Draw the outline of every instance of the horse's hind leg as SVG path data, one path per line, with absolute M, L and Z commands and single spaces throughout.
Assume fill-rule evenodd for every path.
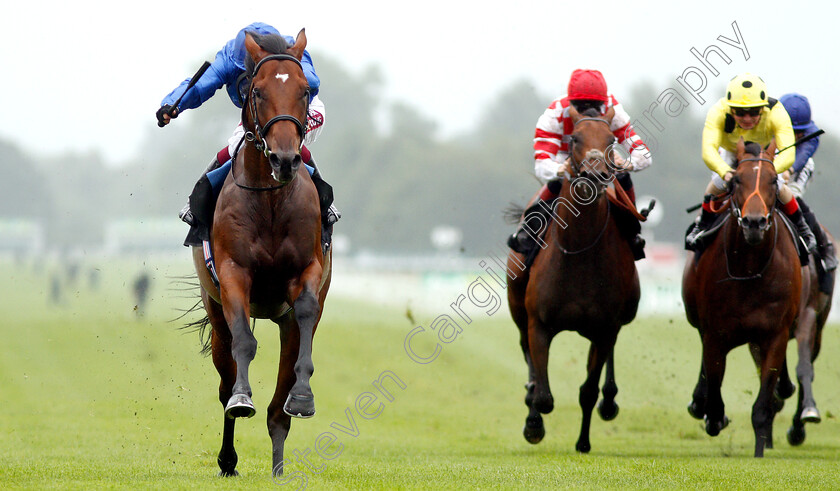
M 223 315 L 221 306 L 208 298 L 204 298 L 205 304 L 212 327 L 211 336 L 211 352 L 213 361 L 221 380 L 219 387 L 219 400 L 224 408 L 231 396 L 236 376 L 236 367 L 231 354 L 231 336 Z M 239 474 L 235 469 L 238 459 L 234 446 L 234 432 L 235 420 L 224 416 L 223 442 L 217 460 L 221 476 L 234 476 Z
M 706 397 L 707 389 L 707 380 L 701 359 L 701 367 L 697 383 L 693 391 L 692 398 L 687 408 L 690 415 L 694 418 L 699 420 L 704 418 L 705 414 Z
M 781 412 L 785 404 L 785 400 L 791 397 L 796 391 L 796 387 L 791 380 L 786 359 L 785 359 L 779 373 L 779 378 L 774 390 L 773 403 L 773 408 L 776 413 Z M 761 352 L 759 346 L 754 343 L 749 343 L 749 349 L 759 373 L 761 369 Z
M 614 365 L 614 346 L 606 362 L 606 366 L 605 381 L 602 390 L 603 399 L 598 404 L 597 408 L 599 416 L 605 421 L 611 421 L 616 417 L 619 411 L 619 407 L 615 400 L 618 390 L 615 380 Z
M 314 417 L 315 411 L 314 397 L 311 390 L 310 379 L 314 369 L 312 361 L 312 341 L 320 313 L 320 306 L 317 294 L 322 272 L 321 264 L 314 262 L 303 272 L 301 279 L 302 287 L 296 292 L 292 290 L 290 297 L 295 298 L 294 305 L 294 314 L 299 330 L 299 346 L 297 359 L 294 365 L 294 372 L 296 379 L 290 391 L 283 410 L 290 416 L 302 418 Z
M 796 372 L 801 394 L 802 404 L 798 415 L 802 422 L 818 423 L 822 420 L 814 398 L 812 387 L 814 376 L 813 361 L 815 357 L 815 346 L 817 334 L 816 316 L 812 309 L 806 309 L 796 331 L 796 336 L 798 351 L 798 360 Z
M 580 389 L 579 398 L 579 402 L 582 412 L 582 420 L 579 438 L 576 444 L 576 451 L 584 453 L 589 452 L 591 448 L 589 436 L 591 421 L 592 411 L 597 401 L 598 395 L 599 384 L 603 367 L 613 348 L 615 337 L 607 341 L 592 342 L 590 348 L 587 366 L 587 377 Z
M 294 318 L 289 315 L 283 318 L 273 320 L 280 327 L 281 347 L 276 389 L 272 400 L 268 408 L 267 422 L 269 434 L 272 442 L 272 469 L 274 475 L 282 475 L 284 470 L 284 444 L 289 432 L 291 424 L 291 417 L 284 412 L 283 407 L 290 390 L 296 379 L 294 369 L 295 361 L 298 355 L 299 337 L 299 331 L 295 323 Z

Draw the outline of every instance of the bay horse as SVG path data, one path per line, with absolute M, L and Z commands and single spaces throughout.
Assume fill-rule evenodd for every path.
M 276 390 L 267 410 L 267 425 L 272 444 L 272 472 L 282 475 L 284 443 L 291 426 L 291 417 L 307 418 L 314 415 L 315 409 L 310 379 L 314 369 L 312 361 L 312 340 L 319 321 L 329 286 L 331 252 L 325 255 L 320 243 L 321 225 L 319 197 L 300 156 L 309 99 L 309 88 L 300 63 L 307 40 L 302 29 L 291 47 L 279 36 L 246 36 L 245 46 L 250 59 L 245 61 L 250 82 L 242 109 L 242 121 L 246 134 L 218 198 L 210 238 L 219 284 L 217 289 L 205 264 L 204 254 L 199 247 L 193 248 L 193 259 L 202 289 L 202 300 L 212 328 L 209 341 L 213 362 L 220 376 L 219 397 L 224 408 L 224 425 L 222 446 L 217 461 L 223 476 L 238 475 L 235 469 L 238 459 L 234 446 L 235 418 L 250 418 L 256 413 L 249 381 L 249 365 L 256 353 L 257 341 L 249 326 L 250 318 L 270 319 L 280 327 L 281 348 Z
M 529 372 L 525 402 L 529 409 L 523 433 L 528 442 L 535 444 L 541 441 L 545 434 L 542 415 L 553 411 L 554 404 L 548 378 L 548 357 L 551 340 L 561 331 L 575 331 L 590 341 L 586 379 L 580 388 L 579 401 L 583 416 L 576 451 L 585 453 L 591 450 L 589 435 L 592 411 L 598 399 L 599 384 L 603 367 L 607 367 L 602 400 L 597 409 L 603 420 L 612 420 L 617 414 L 613 353 L 619 329 L 635 318 L 640 297 L 640 286 L 633 253 L 611 214 L 606 189 L 615 176 L 616 169 L 612 147 L 616 139 L 609 127 L 615 111 L 611 108 L 603 118 L 596 109 L 579 114 L 572 106 L 570 111 L 575 130 L 570 136 L 570 178 L 564 180 L 558 199 L 553 204 L 543 248 L 526 274 L 520 276 L 508 275 L 508 301 L 512 316 L 520 332 L 520 343 Z M 508 257 L 509 271 L 521 271 L 522 255 L 511 250 Z
M 826 271 L 815 257 L 811 254 L 808 267 L 802 269 L 803 285 L 800 306 L 800 313 L 795 328 L 790 335 L 791 339 L 796 339 L 798 359 L 796 370 L 796 375 L 799 387 L 797 406 L 792 419 L 792 423 L 786 434 L 789 444 L 796 446 L 804 443 L 806 436 L 805 423 L 821 423 L 821 417 L 813 394 L 812 383 L 814 376 L 814 363 L 820 351 L 821 345 L 822 331 L 830 312 L 835 278 L 835 271 Z M 792 382 L 785 362 L 781 371 L 777 391 L 777 407 L 781 409 L 780 402 L 795 392 L 795 387 Z M 751 346 L 751 350 L 758 363 L 758 350 Z M 834 242 L 833 236 L 823 227 L 826 236 Z
M 717 436 L 730 422 L 724 411 L 721 388 L 728 352 L 741 345 L 752 344 L 760 371 L 760 388 L 752 410 L 752 423 L 755 435 L 755 457 L 762 457 L 766 448 L 772 448 L 772 423 L 775 415 L 774 394 L 784 362 L 787 342 L 800 313 L 803 277 L 795 239 L 789 232 L 777 207 L 777 175 L 773 164 L 775 141 L 764 153 L 757 144 L 746 145 L 742 139 L 737 146 L 737 166 L 730 182 L 729 218 L 707 249 L 698 258 L 689 253 L 683 275 L 682 293 L 687 319 L 698 330 L 702 343 L 702 367 L 688 411 L 695 417 L 704 417 L 706 434 Z

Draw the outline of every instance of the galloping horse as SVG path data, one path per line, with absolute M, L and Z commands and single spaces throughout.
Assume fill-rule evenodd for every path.
M 760 370 L 760 389 L 752 410 L 752 422 L 755 434 L 755 457 L 762 457 L 765 448 L 772 448 L 772 424 L 774 417 L 774 390 L 785 361 L 785 352 L 790 333 L 799 315 L 803 280 L 795 239 L 788 231 L 776 207 L 777 175 L 772 162 L 775 152 L 775 141 L 764 154 L 756 143 L 747 148 L 742 139 L 737 148 L 737 167 L 730 183 L 730 216 L 717 236 L 699 258 L 689 253 L 683 276 L 683 298 L 688 321 L 699 330 L 703 348 L 701 373 L 688 410 L 694 417 L 705 417 L 705 429 L 709 435 L 716 436 L 729 422 L 721 395 L 721 387 L 728 352 L 738 346 L 749 343 L 754 346 Z
M 292 46 L 288 48 L 279 36 L 246 37 L 250 83 L 242 111 L 242 121 L 246 134 L 219 196 L 211 233 L 211 243 L 220 287 L 215 286 L 206 266 L 201 248 L 193 248 L 193 258 L 202 288 L 202 298 L 211 326 L 210 347 L 214 364 L 221 378 L 219 396 L 225 411 L 223 440 L 218 460 L 222 476 L 236 475 L 237 456 L 233 444 L 235 418 L 254 416 L 255 411 L 247 370 L 256 353 L 257 342 L 249 326 L 250 317 L 270 319 L 280 327 L 281 351 L 275 394 L 268 407 L 267 422 L 273 450 L 273 473 L 282 474 L 284 443 L 291 425 L 290 416 L 308 418 L 316 413 L 309 381 L 314 369 L 311 357 L 313 336 L 320 318 L 330 279 L 330 253 L 325 256 L 320 244 L 320 206 L 316 189 L 302 163 L 300 151 L 305 131 L 309 90 L 300 62 L 306 43 L 305 32 L 301 30 Z
M 640 287 L 632 250 L 611 215 L 606 189 L 614 177 L 615 170 L 611 144 L 616 140 L 609 126 L 614 113 L 611 108 L 603 118 L 595 111 L 579 114 L 571 107 L 574 130 L 570 137 L 571 178 L 564 180 L 559 198 L 554 202 L 545 239 L 546 246 L 536 258 L 527 275 L 508 277 L 508 299 L 512 316 L 520 331 L 520 341 L 529 373 L 525 403 L 530 409 L 523 432 L 527 442 L 538 443 L 545 436 L 542 415 L 552 411 L 554 403 L 549 385 L 547 368 L 550 342 L 557 333 L 567 330 L 576 331 L 591 342 L 587 365 L 587 378 L 580 388 L 579 401 L 583 415 L 577 451 L 590 451 L 589 429 L 593 409 L 598 398 L 598 387 L 605 362 L 607 370 L 599 413 L 604 420 L 612 420 L 619 413 L 615 398 L 617 391 L 614 375 L 613 350 L 620 327 L 635 319 L 640 295 Z M 511 271 L 518 271 L 523 258 L 520 254 L 510 251 L 508 265 Z
M 803 270 L 803 285 L 799 318 L 796 327 L 791 333 L 791 337 L 797 340 L 798 356 L 796 371 L 799 388 L 797 407 L 792 419 L 792 424 L 787 433 L 787 441 L 794 446 L 802 444 L 806 438 L 805 423 L 820 423 L 821 417 L 813 395 L 812 384 L 814 373 L 814 363 L 821 347 L 822 330 L 830 313 L 835 277 L 835 271 L 826 271 L 811 254 L 808 268 Z M 785 361 L 780 377 L 777 393 L 780 397 L 788 397 L 794 393 L 795 387 L 790 379 Z M 834 240 L 828 231 L 824 230 L 829 240 Z M 753 349 L 755 355 L 757 350 Z

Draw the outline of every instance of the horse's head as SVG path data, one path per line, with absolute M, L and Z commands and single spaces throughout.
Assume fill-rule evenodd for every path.
M 745 144 L 742 138 L 737 145 L 737 158 L 738 164 L 733 177 L 730 181 L 731 191 L 731 211 L 736 218 L 747 243 L 754 246 L 764 239 L 765 232 L 772 226 L 772 215 L 777 195 L 777 174 L 773 164 L 776 147 L 774 140 L 766 150 L 762 151 L 760 145 L 753 143 Z
M 304 30 L 300 30 L 293 46 L 288 46 L 283 37 L 275 35 L 258 35 L 251 33 L 246 34 L 245 46 L 250 58 L 246 60 L 246 70 L 250 79 L 250 86 L 243 105 L 243 123 L 248 131 L 245 137 L 253 140 L 255 147 L 264 154 L 270 165 L 272 177 L 283 185 L 295 178 L 302 161 L 300 151 L 306 131 L 306 120 L 310 94 L 309 87 L 300 62 L 307 42 Z
M 581 114 L 571 105 L 569 109 L 571 119 L 574 125 L 574 130 L 569 137 L 571 172 L 573 178 L 583 178 L 595 185 L 598 194 L 602 194 L 613 178 L 616 168 L 614 162 L 613 147 L 616 137 L 612 132 L 610 124 L 615 112 L 612 106 L 603 117 L 596 109 L 587 109 Z

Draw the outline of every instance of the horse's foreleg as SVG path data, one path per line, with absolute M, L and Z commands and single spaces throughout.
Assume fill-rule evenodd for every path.
M 298 355 L 299 337 L 299 331 L 294 323 L 294 319 L 290 315 L 284 318 L 273 320 L 280 326 L 281 348 L 276 389 L 272 400 L 268 408 L 267 426 L 272 443 L 272 467 L 274 475 L 282 475 L 284 470 L 284 444 L 290 430 L 291 418 L 284 412 L 283 407 L 290 390 L 295 381 L 294 365 Z
M 773 339 L 761 344 L 762 359 L 761 372 L 761 383 L 758 395 L 752 409 L 752 422 L 755 434 L 755 457 L 763 457 L 765 448 L 773 448 L 772 437 L 772 425 L 775 414 L 773 403 L 774 390 L 778 381 L 779 371 L 784 363 L 788 334 L 787 330 L 783 330 Z
M 227 403 L 225 413 L 228 418 L 245 417 L 250 419 L 256 412 L 251 397 L 252 393 L 248 376 L 249 365 L 256 355 L 257 341 L 252 332 L 249 325 L 250 314 L 249 309 L 249 302 L 251 279 L 248 273 L 242 268 L 228 264 L 219 271 L 221 297 L 225 318 L 229 326 L 232 337 L 231 346 L 231 353 L 236 365 L 236 376 L 231 397 Z
M 718 347 L 719 340 L 704 336 L 703 343 L 703 372 L 706 376 L 706 398 L 704 411 L 706 432 L 711 436 L 716 436 L 728 425 L 729 420 L 726 415 L 721 393 L 721 387 L 726 365 L 726 352 Z
M 317 295 L 322 273 L 322 268 L 319 262 L 314 261 L 311 265 L 305 269 L 301 276 L 299 286 L 293 286 L 289 296 L 295 300 L 293 304 L 295 319 L 299 329 L 299 345 L 298 354 L 294 367 L 294 372 L 296 379 L 290 391 L 283 410 L 290 416 L 304 418 L 312 417 L 315 413 L 314 397 L 310 385 L 310 379 L 314 370 L 312 359 L 312 341 L 319 317 L 320 307 Z
M 205 307 L 212 325 L 211 338 L 211 352 L 214 365 L 220 376 L 219 399 L 224 408 L 232 395 L 232 389 L 236 376 L 236 367 L 231 354 L 231 335 L 223 315 L 221 306 L 212 300 L 203 292 Z M 234 476 L 239 474 L 235 469 L 238 459 L 234 446 L 234 427 L 235 420 L 224 417 L 223 439 L 222 446 L 217 458 L 221 476 Z
M 612 350 L 616 338 L 612 338 L 612 343 L 603 341 L 599 343 L 592 342 L 590 348 L 587 366 L 587 378 L 581 386 L 579 394 L 579 402 L 582 412 L 582 420 L 579 438 L 576 444 L 576 451 L 584 453 L 590 452 L 591 447 L 589 437 L 589 433 L 591 422 L 592 411 L 598 398 L 598 385 L 600 380 L 603 367 Z
M 614 364 L 614 345 L 607 359 L 606 366 L 605 381 L 602 390 L 603 399 L 598 404 L 597 409 L 601 418 L 606 421 L 611 421 L 616 417 L 619 411 L 619 407 L 615 400 L 618 390 L 615 379 Z
M 530 358 L 533 376 L 533 393 L 531 407 L 540 413 L 546 414 L 551 412 L 554 407 L 554 403 L 550 388 L 548 377 L 548 364 L 549 350 L 551 339 L 544 326 L 534 321 L 530 321 L 528 329 L 528 343 L 530 354 Z

